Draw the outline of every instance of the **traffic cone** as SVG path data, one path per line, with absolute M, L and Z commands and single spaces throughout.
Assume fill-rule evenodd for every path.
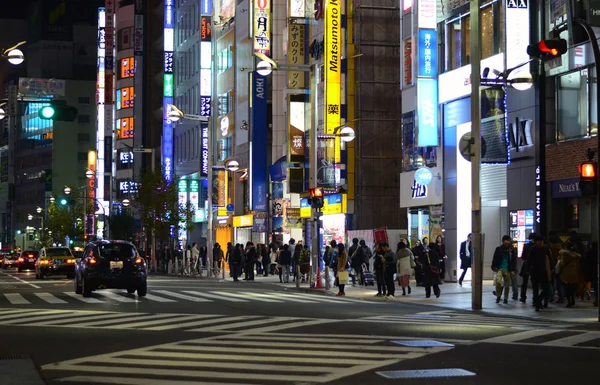
M 315 284 L 315 288 L 325 288 L 323 281 L 322 273 L 320 267 L 320 263 L 318 266 L 317 274 L 317 278 Z

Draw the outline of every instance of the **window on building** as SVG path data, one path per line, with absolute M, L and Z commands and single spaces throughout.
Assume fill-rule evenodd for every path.
M 417 132 L 414 126 L 414 118 L 404 119 L 402 127 L 402 141 L 403 171 L 412 171 L 424 166 L 431 167 L 435 167 L 437 162 L 437 147 L 417 147 Z
M 90 123 L 90 115 L 78 115 L 77 117 L 78 123 L 85 124 Z
M 90 140 L 90 134 L 86 133 L 79 133 L 78 136 L 78 142 L 89 142 Z
M 232 156 L 232 151 L 231 146 L 232 140 L 231 136 L 217 140 L 217 151 L 218 161 L 223 161 L 228 158 Z
M 557 85 L 557 131 L 556 140 L 560 141 L 584 137 L 597 134 L 597 121 L 595 107 L 596 101 L 595 83 L 590 84 L 590 79 L 589 74 L 594 72 L 590 69 L 585 69 L 556 77 Z
M 446 56 L 443 71 L 450 71 L 461 67 L 470 64 L 470 14 L 460 14 L 446 22 L 442 32 L 443 36 L 444 51 Z M 481 50 L 481 60 L 490 57 L 502 52 L 504 44 L 503 25 L 503 10 L 501 2 L 496 0 L 492 0 L 481 5 L 481 19 L 482 23 L 481 28 L 482 41 Z
M 78 104 L 85 105 L 89 105 L 90 103 L 90 97 L 85 96 L 87 97 L 79 97 L 78 100 Z
M 78 161 L 87 161 L 88 159 L 88 153 L 86 152 L 78 152 Z
M 233 99 L 233 94 L 232 90 L 229 90 L 229 91 L 218 95 L 218 115 L 221 116 L 225 115 L 232 111 Z

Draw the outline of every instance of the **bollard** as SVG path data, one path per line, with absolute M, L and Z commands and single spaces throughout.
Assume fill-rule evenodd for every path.
M 327 265 L 325 268 L 325 281 L 326 285 L 325 286 L 326 290 L 332 289 L 331 288 L 331 284 L 330 279 L 329 268 Z
M 300 286 L 300 268 L 299 264 L 296 264 L 296 288 L 299 288 Z
M 178 263 L 178 259 L 176 256 L 174 260 L 175 261 L 174 266 L 175 267 L 174 274 L 179 274 Z

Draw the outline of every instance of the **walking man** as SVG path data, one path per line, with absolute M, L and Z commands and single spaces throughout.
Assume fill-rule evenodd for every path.
M 461 267 L 462 273 L 459 279 L 459 285 L 461 286 L 467 271 L 472 265 L 473 248 L 472 243 L 472 235 L 470 232 L 467 237 L 467 240 L 462 242 L 460 246 L 460 251 Z
M 520 302 L 525 303 L 527 298 L 526 292 L 527 293 L 529 277 L 529 272 L 527 263 L 527 259 L 531 248 L 535 245 L 534 241 L 536 234 L 532 232 L 528 237 L 528 241 L 523 247 L 521 258 L 523 260 L 523 264 L 520 273 L 520 275 L 523 279 L 521 287 L 520 298 Z
M 516 275 L 516 255 L 515 250 L 512 246 L 512 241 L 509 235 L 505 235 L 502 239 L 502 245 L 497 247 L 494 253 L 492 263 L 492 269 L 496 274 L 496 297 L 497 295 L 496 303 L 500 302 L 502 295 L 502 291 L 504 288 L 504 304 L 508 304 L 508 299 L 510 288 L 512 284 L 512 277 Z
M 551 271 L 550 262 L 552 258 L 550 250 L 544 243 L 544 238 L 540 235 L 535 235 L 535 245 L 530 248 L 526 262 L 528 271 L 532 280 L 533 294 L 533 298 L 536 311 L 539 311 L 542 307 L 547 309 L 548 303 L 548 296 L 547 296 L 549 284 L 551 277 Z

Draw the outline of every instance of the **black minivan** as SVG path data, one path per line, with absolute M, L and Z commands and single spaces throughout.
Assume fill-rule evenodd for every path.
M 89 243 L 84 250 L 83 257 L 76 262 L 75 292 L 89 298 L 92 291 L 99 289 L 126 289 L 129 294 L 136 292 L 141 298 L 147 294 L 147 267 L 145 259 L 141 257 L 133 244 L 127 241 L 107 240 L 100 240 Z

